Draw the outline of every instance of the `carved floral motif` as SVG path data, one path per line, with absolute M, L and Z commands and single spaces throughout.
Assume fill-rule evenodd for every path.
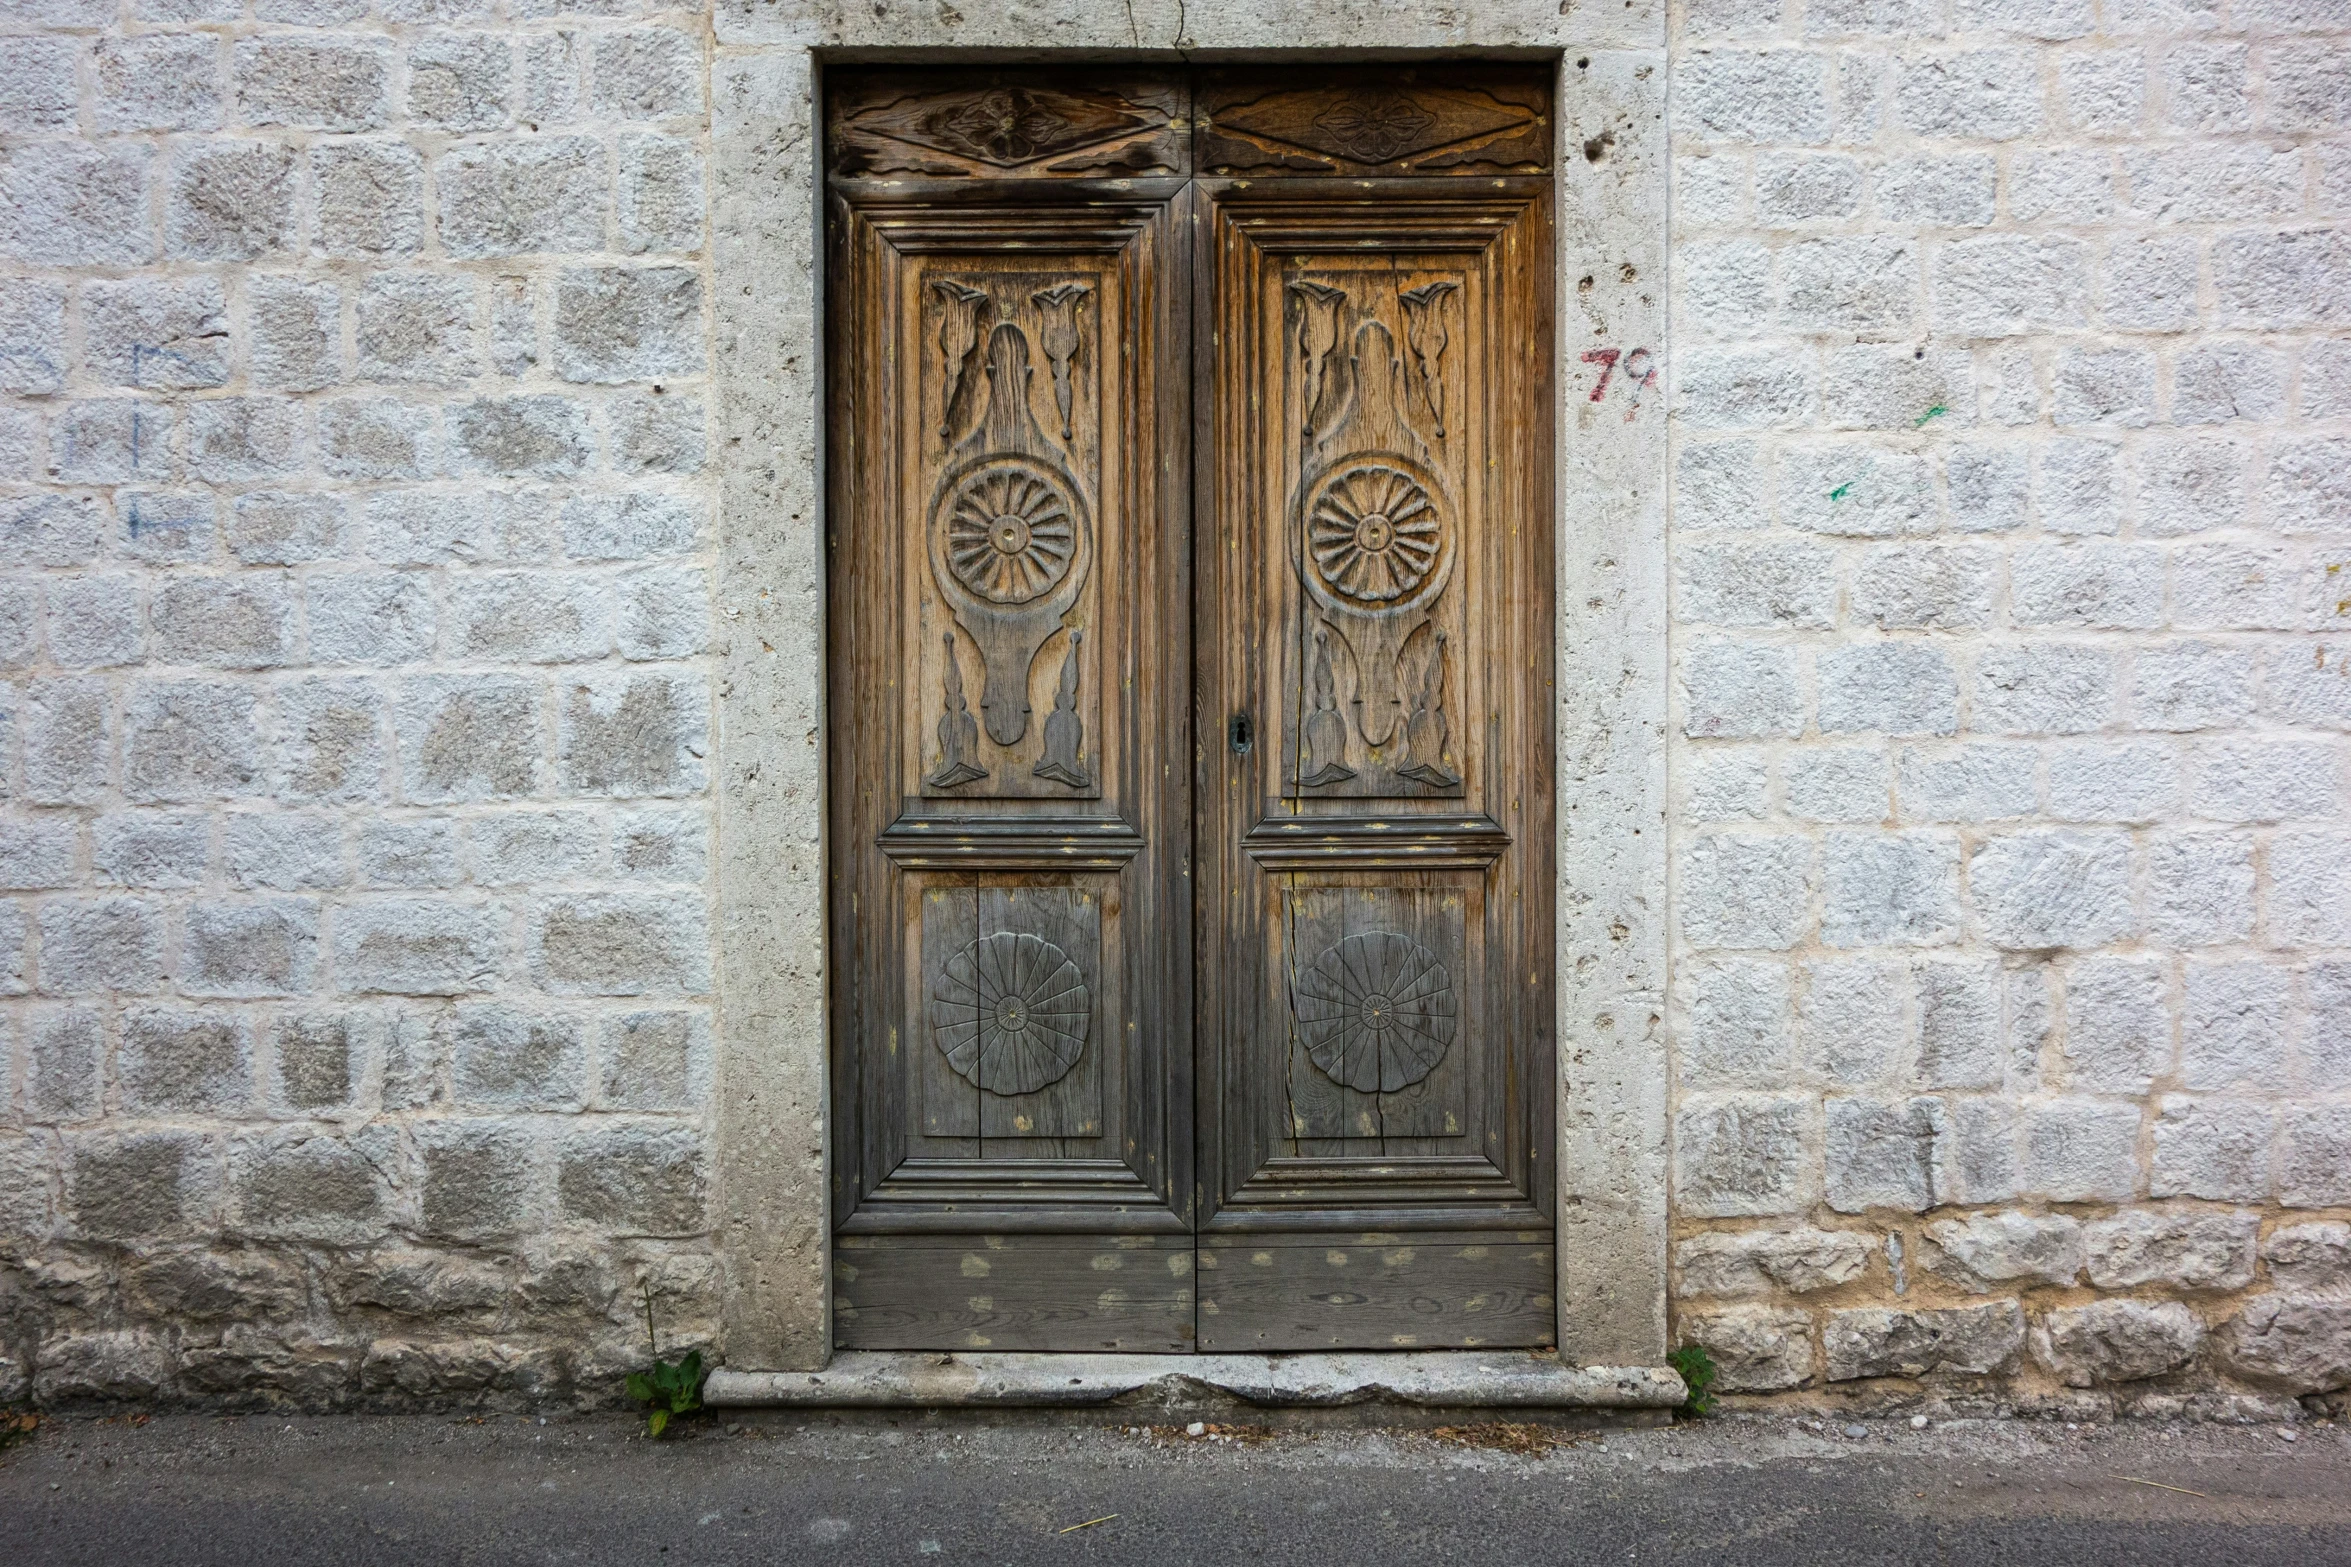
M 1435 117 L 1407 95 L 1391 94 L 1379 97 L 1346 99 L 1317 116 L 1312 123 L 1329 137 L 1333 145 L 1360 163 L 1387 163 L 1415 145 L 1435 122 Z
M 1410 596 L 1428 582 L 1443 549 L 1442 524 L 1429 492 L 1417 478 L 1399 467 L 1374 460 L 1345 465 L 1327 476 L 1315 495 L 1308 512 L 1308 554 L 1324 586 L 1341 600 L 1376 608 Z
M 1445 433 L 1443 403 L 1442 358 L 1450 339 L 1441 301 L 1460 286 L 1454 280 L 1438 280 L 1400 294 L 1400 298 L 1407 311 L 1407 341 L 1418 366 L 1422 393 L 1432 415 L 1435 435 L 1442 438 Z
M 1313 1064 L 1336 1082 L 1363 1092 L 1394 1092 L 1425 1079 L 1445 1057 L 1455 1033 L 1457 1005 L 1448 969 L 1426 948 L 1399 933 L 1377 932 L 1348 936 L 1319 956 L 1297 976 L 1295 1010 L 1299 1040 Z
M 1093 780 L 1080 758 L 1083 735 L 1082 721 L 1076 710 L 1080 671 L 1079 662 L 1084 633 L 1080 629 L 1071 629 L 1059 679 L 1054 709 L 1046 718 L 1044 728 L 1044 757 L 1032 770 L 1039 777 L 1080 789 L 1090 788 Z
M 934 788 L 954 788 L 988 776 L 986 770 L 972 760 L 978 749 L 978 727 L 968 708 L 952 631 L 945 634 L 943 711 L 936 731 L 942 751 L 938 768 L 925 780 Z
M 1062 441 L 1067 444 L 1072 437 L 1072 404 L 1071 363 L 1082 342 L 1078 312 L 1092 287 L 1086 282 L 1071 280 L 1034 292 L 1030 298 L 1045 312 L 1040 344 L 1051 367 Z
M 1082 1055 L 1090 1021 L 1090 993 L 1078 964 L 1060 946 L 1028 932 L 996 932 L 967 945 L 944 964 L 929 1003 L 934 1043 L 958 1074 L 981 1089 L 1008 1097 L 1032 1093 L 1065 1077 Z
M 1059 478 L 1038 465 L 1008 459 L 965 475 L 949 511 L 947 553 L 950 568 L 965 587 L 993 603 L 1010 605 L 1028 602 L 1051 589 L 1065 577 L 1075 552 L 1072 508 Z

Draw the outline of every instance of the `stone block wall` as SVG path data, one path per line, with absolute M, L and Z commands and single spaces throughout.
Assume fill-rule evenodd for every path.
M 1673 18 L 1674 1249 L 1677 1335 L 1712 1347 L 1733 1390 L 1982 1391 L 2068 1409 L 2249 1409 L 2351 1378 L 2351 618 L 2351 14 L 2324 0 L 1690 0 Z
M 0 19 L 0 1380 L 0 1397 L 607 1398 L 655 1315 L 667 1347 L 718 1334 L 714 1071 L 718 481 L 762 460 L 713 437 L 712 80 L 726 77 L 707 13 L 648 0 L 18 0 Z M 1639 0 L 1593 47 L 1670 37 L 1671 339 L 1582 356 L 1566 438 L 1617 418 L 1667 444 L 1671 495 L 1670 1045 L 1673 1334 L 1710 1346 L 1739 1394 L 2245 1414 L 2351 1383 L 2351 29 L 2327 0 Z M 1062 7 L 1034 17 L 1037 43 L 1181 45 L 1189 23 L 1252 39 L 1250 10 L 1136 0 L 1107 23 Z M 1428 21 L 1451 45 L 1554 43 L 1575 12 L 1480 1 Z M 867 37 L 819 5 L 736 0 L 721 27 L 788 46 Z M 901 42 L 948 45 L 1030 24 L 989 0 L 907 21 Z M 810 152 L 786 129 L 747 145 L 744 178 L 803 179 Z M 1297 0 L 1302 35 L 1351 11 Z
M 0 17 L 0 863 L 0 1060 L 0 1398 L 284 1393 L 317 1404 L 446 1392 L 608 1396 L 617 1371 L 644 1358 L 647 1295 L 666 1342 L 710 1337 L 718 1298 L 709 1241 L 711 464 L 705 436 L 707 18 L 644 4 L 401 0 L 25 0 Z

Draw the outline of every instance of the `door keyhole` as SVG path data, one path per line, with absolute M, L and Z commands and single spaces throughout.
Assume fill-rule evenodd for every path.
M 1231 719 L 1228 728 L 1229 743 L 1235 754 L 1246 754 L 1253 746 L 1253 730 L 1250 716 L 1245 712 L 1235 714 Z

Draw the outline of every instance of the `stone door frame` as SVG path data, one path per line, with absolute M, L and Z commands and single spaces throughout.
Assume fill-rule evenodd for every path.
M 715 393 L 721 489 L 716 631 L 724 654 L 714 731 L 718 793 L 716 1241 L 725 1275 L 723 1359 L 741 1370 L 819 1370 L 831 1355 L 824 824 L 825 644 L 820 94 L 828 61 L 890 62 L 1401 58 L 1436 53 L 1558 57 L 1557 862 L 1559 1348 L 1570 1365 L 1653 1365 L 1666 1352 L 1665 719 L 1667 702 L 1665 356 L 1667 230 L 1663 8 L 1640 3 L 1594 23 L 1560 16 L 1557 0 L 1489 0 L 1443 22 L 1296 0 L 1290 5 L 1088 7 L 1038 51 L 1040 22 L 994 1 L 917 13 L 852 4 L 737 6 L 721 0 L 712 84 Z

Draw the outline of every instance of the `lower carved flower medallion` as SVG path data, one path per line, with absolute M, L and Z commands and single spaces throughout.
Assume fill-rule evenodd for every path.
M 1295 981 L 1298 1037 L 1312 1063 L 1335 1081 L 1362 1092 L 1394 1092 L 1425 1079 L 1443 1059 L 1455 1035 L 1457 1005 L 1448 969 L 1430 950 L 1400 934 L 1375 932 L 1347 937 L 1322 953 Z
M 1041 466 L 1009 457 L 972 471 L 961 480 L 947 506 L 945 558 L 949 569 L 961 585 L 983 600 L 1000 605 L 1017 605 L 1036 598 L 1058 585 L 1069 572 L 1076 549 L 1076 528 L 1072 503 L 1060 478 Z
M 1089 1026 L 1090 993 L 1078 964 L 1058 945 L 1026 932 L 997 932 L 969 944 L 946 961 L 929 1000 L 934 1042 L 957 1074 L 981 1089 L 1008 1097 L 1035 1092 L 1065 1077 L 1082 1055 Z

